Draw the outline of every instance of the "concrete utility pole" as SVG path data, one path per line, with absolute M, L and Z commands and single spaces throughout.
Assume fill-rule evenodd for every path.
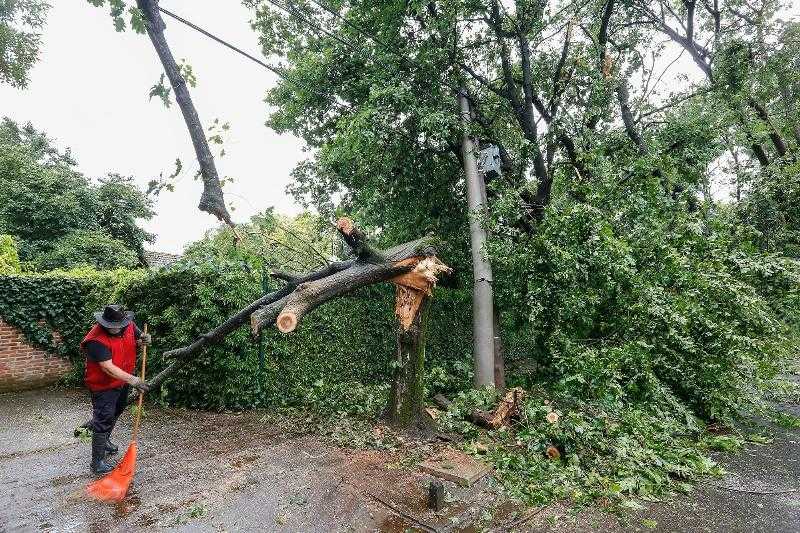
M 472 119 L 469 101 L 462 89 L 458 95 L 461 112 L 461 119 L 466 129 L 462 138 L 462 148 L 463 164 L 466 177 L 473 270 L 474 283 L 473 290 L 473 343 L 474 365 L 474 386 L 481 387 L 494 384 L 494 324 L 492 274 L 491 264 L 483 252 L 487 237 L 486 231 L 481 225 L 481 219 L 487 214 L 485 184 L 477 168 L 474 143 L 468 132 Z

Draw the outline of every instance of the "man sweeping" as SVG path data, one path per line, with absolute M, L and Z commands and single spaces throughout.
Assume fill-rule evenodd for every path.
M 142 333 L 133 321 L 133 313 L 124 309 L 121 305 L 107 305 L 104 309 L 93 314 L 97 322 L 91 329 L 81 343 L 81 348 L 86 357 L 85 374 L 85 384 L 91 393 L 92 409 L 92 419 L 86 426 L 92 430 L 92 456 L 90 468 L 94 474 L 103 475 L 111 471 L 114 467 L 106 462 L 107 455 L 118 453 L 118 447 L 110 442 L 109 438 L 118 418 L 125 408 L 131 386 L 145 393 L 149 388 L 148 384 L 133 374 L 136 364 L 137 346 L 151 344 L 151 336 Z

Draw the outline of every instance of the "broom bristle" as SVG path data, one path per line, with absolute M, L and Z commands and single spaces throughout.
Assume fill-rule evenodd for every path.
M 137 448 L 136 442 L 132 441 L 125 454 L 122 459 L 116 467 L 104 477 L 89 484 L 86 489 L 87 495 L 94 499 L 102 501 L 120 501 L 124 499 L 132 481 L 136 464 Z

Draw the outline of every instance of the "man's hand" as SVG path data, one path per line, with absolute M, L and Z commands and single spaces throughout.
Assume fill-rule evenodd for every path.
M 151 334 L 147 333 L 142 333 L 140 337 L 137 340 L 137 344 L 141 346 L 141 345 L 150 346 L 152 342 L 152 338 Z
M 142 380 L 139 377 L 133 376 L 129 384 L 134 388 L 142 392 L 147 392 L 150 390 L 150 386 L 147 382 Z

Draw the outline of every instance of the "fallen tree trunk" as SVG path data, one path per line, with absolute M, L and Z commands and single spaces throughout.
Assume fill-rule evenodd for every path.
M 509 424 L 513 418 L 518 417 L 525 397 L 525 391 L 519 387 L 515 387 L 506 391 L 495 409 L 491 411 L 475 410 L 469 413 L 465 414 L 464 418 L 469 421 L 477 425 L 494 430 Z M 434 403 L 442 409 L 447 411 L 453 403 L 441 394 L 437 394 L 433 399 Z
M 339 219 L 337 226 L 343 238 L 356 256 L 352 259 L 334 262 L 316 271 L 302 275 L 274 271 L 273 276 L 286 282 L 285 286 L 256 300 L 213 329 L 201 335 L 189 345 L 164 352 L 163 359 L 173 359 L 171 364 L 148 382 L 153 390 L 159 387 L 180 368 L 196 358 L 208 347 L 221 341 L 228 335 L 249 321 L 253 334 L 275 323 L 280 331 L 287 333 L 295 330 L 303 316 L 317 307 L 332 299 L 345 295 L 359 288 L 384 281 L 388 281 L 413 272 L 415 278 L 427 279 L 428 292 L 436 281 L 436 274 L 450 270 L 435 258 L 434 237 L 428 236 L 384 250 L 376 250 L 369 246 L 363 233 L 357 229 L 349 219 Z M 419 266 L 426 258 L 430 260 Z
M 222 340 L 229 334 L 248 322 L 253 312 L 277 302 L 285 302 L 286 297 L 296 288 L 299 283 L 320 279 L 347 268 L 355 264 L 355 260 L 335 262 L 319 270 L 301 277 L 297 277 L 292 280 L 287 280 L 285 274 L 276 272 L 272 275 L 279 279 L 283 279 L 288 282 L 284 287 L 268 294 L 250 304 L 213 329 L 201 335 L 189 345 L 164 352 L 163 359 L 174 359 L 170 366 L 163 370 L 148 382 L 154 388 L 158 387 L 169 377 L 187 362 L 194 358 L 205 348 Z M 281 310 L 283 306 L 276 306 Z M 271 319 L 276 320 L 277 315 Z
M 348 245 L 357 253 L 362 253 L 363 258 L 359 258 L 349 267 L 324 277 L 309 281 L 302 280 L 289 296 L 285 305 L 277 318 L 277 328 L 284 333 L 289 333 L 295 330 L 303 316 L 320 305 L 334 298 L 348 294 L 360 288 L 377 283 L 390 280 L 402 274 L 410 272 L 426 257 L 435 255 L 432 236 L 427 236 L 380 252 L 372 250 L 366 253 L 364 239 L 348 219 L 341 219 L 337 226 Z M 263 327 L 272 323 L 271 310 L 268 306 L 253 312 L 251 319 L 251 331 L 256 335 Z

